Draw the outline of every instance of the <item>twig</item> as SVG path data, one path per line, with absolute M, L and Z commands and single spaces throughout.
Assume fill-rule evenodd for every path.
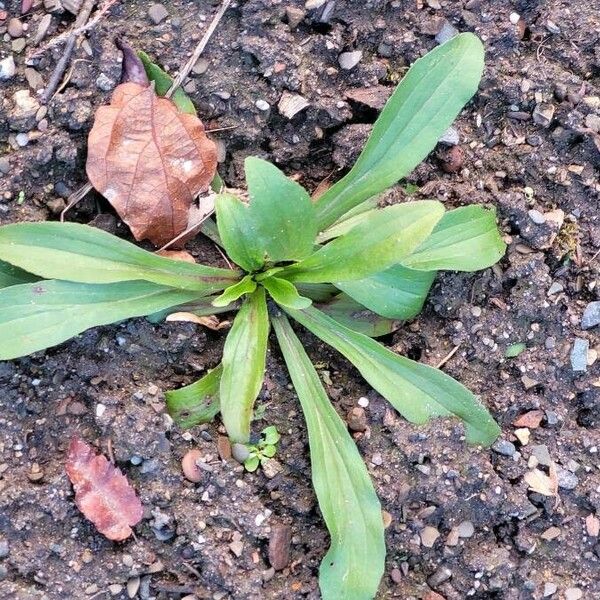
M 460 346 L 460 344 L 456 346 L 436 365 L 437 370 L 438 369 L 439 369 L 449 361 L 454 355 L 458 350 Z
M 231 3 L 231 0 L 223 0 L 222 4 L 209 26 L 204 35 L 196 47 L 191 57 L 175 78 L 171 86 L 167 92 L 166 97 L 170 98 L 175 91 L 179 88 L 201 55 L 224 14 Z
M 92 185 L 88 182 L 69 196 L 67 206 L 63 210 L 60 215 L 60 221 L 64 223 L 65 214 L 74 206 L 79 202 L 93 189 Z
M 76 18 L 73 31 L 69 36 L 62 57 L 56 65 L 48 84 L 41 96 L 41 102 L 45 104 L 52 98 L 62 79 L 72 54 L 78 37 L 78 33 L 73 33 L 80 27 L 86 24 L 97 0 L 85 0 Z

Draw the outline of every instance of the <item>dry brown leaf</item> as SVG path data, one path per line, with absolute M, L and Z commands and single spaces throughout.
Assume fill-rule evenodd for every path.
M 176 312 L 166 316 L 166 321 L 177 322 L 191 322 L 199 324 L 212 330 L 218 330 L 229 327 L 230 323 L 229 321 L 219 321 L 214 315 L 206 316 L 200 316 L 187 312 Z
M 196 262 L 193 256 L 188 252 L 184 250 L 159 250 L 155 253 L 161 256 L 185 262 L 195 263 Z
M 539 469 L 534 469 L 525 474 L 524 478 L 525 482 L 529 485 L 529 489 L 545 496 L 558 496 L 558 479 L 555 465 L 552 463 L 549 468 L 549 476 Z
M 179 112 L 171 100 L 157 97 L 152 86 L 146 87 L 129 81 L 116 87 L 110 105 L 101 107 L 97 110 L 93 127 L 89 135 L 86 171 L 92 185 L 107 198 L 123 220 L 128 224 L 137 240 L 148 239 L 157 245 L 164 245 L 185 230 L 188 224 L 188 213 L 194 197 L 208 188 L 216 172 L 217 158 L 216 146 L 206 135 L 202 122 L 195 116 Z
M 143 515 L 143 507 L 134 490 L 120 470 L 112 465 L 103 455 L 96 455 L 91 447 L 79 438 L 73 438 L 70 443 L 66 466 L 66 471 L 75 489 L 75 502 L 80 511 L 95 525 L 99 532 L 110 540 L 119 541 L 126 539 L 133 533 L 131 527 L 140 521 Z

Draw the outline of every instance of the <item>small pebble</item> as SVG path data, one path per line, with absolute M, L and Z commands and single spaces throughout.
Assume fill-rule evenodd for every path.
M 96 80 L 96 86 L 102 91 L 106 92 L 110 91 L 115 87 L 116 83 L 112 80 L 104 73 L 100 73 Z
M 428 548 L 433 547 L 435 543 L 440 536 L 439 531 L 435 527 L 427 526 L 420 531 L 420 536 L 422 545 Z
M 267 111 L 271 108 L 270 107 L 269 103 L 262 99 L 260 99 L 255 102 L 255 105 L 259 110 L 263 111 Z
M 585 309 L 582 317 L 581 324 L 582 329 L 589 329 L 596 326 L 600 324 L 600 301 L 593 301 L 588 304 Z
M 357 66 L 362 58 L 363 54 L 359 49 L 354 51 L 341 53 L 338 58 L 338 62 L 341 68 L 345 70 L 350 70 Z
M 427 583 L 430 587 L 435 589 L 443 583 L 449 580 L 452 576 L 452 571 L 448 567 L 444 566 L 440 566 L 431 576 L 427 578 Z
M 546 445 L 535 445 L 531 447 L 531 451 L 532 455 L 536 458 L 539 464 L 546 466 L 550 466 L 553 462 L 549 453 L 548 449 Z
M 148 10 L 148 15 L 153 24 L 158 25 L 167 18 L 169 14 L 166 8 L 161 4 L 152 4 Z
M 20 38 L 23 34 L 24 31 L 22 21 L 16 18 L 11 18 L 8 23 L 7 30 L 9 35 L 13 38 Z
M 509 21 L 510 19 L 511 24 L 515 25 L 519 22 L 520 18 L 520 16 L 519 14 L 515 12 L 511 12 L 509 16 Z
M 364 397 L 360 397 L 357 402 L 358 405 L 363 408 L 367 408 L 369 406 L 369 402 L 368 398 Z
M 348 412 L 347 419 L 348 426 L 352 431 L 359 432 L 364 432 L 367 428 L 367 421 L 366 414 L 364 409 L 360 407 L 355 407 Z
M 558 484 L 560 488 L 568 490 L 572 490 L 576 488 L 579 482 L 578 477 L 574 474 L 567 470 L 557 465 L 557 474 Z
M 16 142 L 20 147 L 24 147 L 28 145 L 29 141 L 29 135 L 26 133 L 18 133 L 15 137 Z
M 574 372 L 585 372 L 587 369 L 587 362 L 589 346 L 589 341 L 581 338 L 575 338 L 570 356 L 571 367 Z
M 0 540 L 0 559 L 4 559 L 8 556 L 10 551 L 8 542 L 5 540 Z
M 12 55 L 10 55 L 1 61 L 0 62 L 0 80 L 7 80 L 11 78 L 15 75 L 16 69 L 14 59 Z
M 584 597 L 583 596 L 583 592 L 578 588 L 572 587 L 574 588 L 569 588 L 565 590 L 565 600 L 579 600 Z
M 290 563 L 291 528 L 286 525 L 274 525 L 269 538 L 268 555 L 269 561 L 272 567 L 278 572 L 283 569 Z
M 182 470 L 186 479 L 192 482 L 197 483 L 203 479 L 204 475 L 203 471 L 198 467 L 197 462 L 201 456 L 200 450 L 196 449 L 190 449 L 183 457 L 181 461 Z
M 448 145 L 453 146 L 458 145 L 460 141 L 460 137 L 458 131 L 454 127 L 450 127 L 443 135 L 439 140 L 439 142 Z
M 37 45 L 43 40 L 47 33 L 51 24 L 52 20 L 52 16 L 50 13 L 46 13 L 41 19 L 39 24 L 34 38 L 33 45 Z
M 544 127 L 549 127 L 552 121 L 554 115 L 555 109 L 554 105 L 547 103 L 540 103 L 535 106 L 533 113 L 533 118 L 534 122 Z
M 464 521 L 459 524 L 457 528 L 459 537 L 464 538 L 468 538 L 472 537 L 475 531 L 473 523 L 470 521 Z
M 547 295 L 550 296 L 555 295 L 564 290 L 564 286 L 561 283 L 557 282 L 553 282 L 548 290 Z
M 492 445 L 492 450 L 499 454 L 510 457 L 514 455 L 516 451 L 516 447 L 512 442 L 505 440 L 499 440 Z
M 539 211 L 535 209 L 533 209 L 528 211 L 528 214 L 530 218 L 534 223 L 539 224 L 543 224 L 547 221 L 546 220 L 545 216 Z
M 208 69 L 210 62 L 205 58 L 201 56 L 192 68 L 192 72 L 196 75 L 200 75 L 205 73 Z
M 555 583 L 550 582 L 546 582 L 544 585 L 543 596 L 546 597 L 552 596 L 557 591 L 558 587 Z

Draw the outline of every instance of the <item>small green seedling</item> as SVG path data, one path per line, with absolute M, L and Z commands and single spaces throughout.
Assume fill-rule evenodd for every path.
M 269 459 L 274 457 L 277 451 L 277 445 L 280 439 L 280 436 L 275 426 L 270 426 L 261 431 L 261 438 L 257 444 L 248 444 L 247 447 L 249 452 L 249 456 L 244 462 L 244 466 L 247 471 L 252 472 L 256 471 L 259 466 L 263 466 Z
M 413 201 L 379 208 L 377 196 L 409 174 L 429 153 L 476 90 L 483 70 L 483 45 L 473 34 L 461 34 L 429 53 L 412 66 L 383 109 L 354 168 L 313 203 L 307 191 L 266 161 L 248 157 L 245 164 L 249 203 L 227 192 L 216 198 L 217 228 L 210 226 L 211 238 L 219 241 L 236 268 L 224 269 L 172 260 L 148 252 L 98 229 L 77 224 L 27 223 L 0 227 L 0 356 L 0 360 L 14 359 L 60 343 L 89 328 L 141 316 L 154 316 L 184 310 L 201 315 L 238 310 L 226 340 L 221 364 L 190 386 L 167 394 L 168 410 L 178 424 L 189 427 L 219 415 L 233 443 L 249 444 L 254 404 L 262 388 L 271 325 L 306 419 L 314 487 L 323 518 L 331 535 L 331 545 L 320 566 L 320 586 L 323 600 L 367 600 L 375 597 L 384 568 L 385 548 L 381 507 L 366 468 L 346 426 L 332 406 L 315 369 L 289 321 L 294 320 L 342 354 L 377 392 L 408 420 L 419 425 L 435 417 L 455 416 L 463 422 L 468 443 L 490 445 L 500 430 L 485 407 L 466 388 L 441 371 L 398 355 L 373 339 L 397 329 L 402 321 L 418 315 L 438 270 L 474 271 L 492 266 L 505 252 L 493 211 L 474 204 L 448 211 L 437 200 Z M 275 433 L 268 428 L 253 453 L 251 469 L 276 450 Z

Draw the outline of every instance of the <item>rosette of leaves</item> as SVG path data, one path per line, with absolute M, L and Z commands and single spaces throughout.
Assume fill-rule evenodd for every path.
M 364 600 L 375 596 L 384 567 L 384 532 L 380 504 L 361 457 L 346 427 L 331 404 L 316 371 L 289 322 L 294 320 L 346 357 L 368 383 L 408 420 L 419 425 L 434 417 L 457 417 L 464 425 L 468 443 L 490 445 L 500 430 L 486 409 L 471 392 L 443 372 L 398 355 L 373 339 L 419 313 L 438 270 L 473 271 L 493 265 L 505 253 L 493 210 L 473 205 L 446 211 L 438 201 L 409 202 L 378 208 L 376 196 L 404 177 L 426 157 L 476 90 L 483 68 L 483 47 L 475 35 L 461 34 L 414 63 L 385 106 L 354 168 L 313 203 L 305 190 L 267 161 L 248 157 L 245 167 L 249 201 L 222 192 L 216 199 L 217 237 L 236 268 L 230 270 L 180 262 L 153 255 L 106 233 L 84 225 L 49 223 L 8 225 L 0 229 L 0 307 L 0 359 L 12 359 L 59 343 L 90 327 L 139 316 L 185 310 L 203 314 L 238 309 L 227 337 L 221 364 L 191 386 L 167 394 L 169 413 L 185 428 L 220 415 L 232 442 L 246 444 L 250 442 L 253 406 L 262 386 L 269 332 L 272 326 L 306 419 L 315 492 L 332 541 L 320 567 L 320 586 L 324 600 Z

